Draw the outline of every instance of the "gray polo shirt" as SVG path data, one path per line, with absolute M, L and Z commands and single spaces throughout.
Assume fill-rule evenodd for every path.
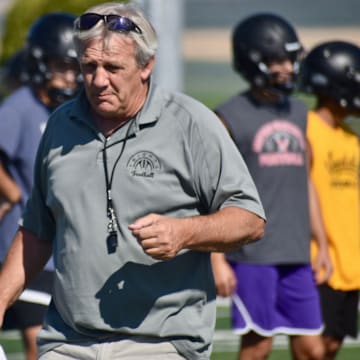
M 214 113 L 195 100 L 181 94 L 173 94 L 152 86 L 145 104 L 140 113 L 107 139 L 96 128 L 91 119 L 88 103 L 83 93 L 76 99 L 60 107 L 51 117 L 39 148 L 35 172 L 35 185 L 23 218 L 23 226 L 44 240 L 53 242 L 56 273 L 53 297 L 40 338 L 41 352 L 59 342 L 113 339 L 135 335 L 169 339 L 184 357 L 194 359 L 208 359 L 215 320 L 215 292 L 208 252 L 183 250 L 171 261 L 158 261 L 146 255 L 127 227 L 137 219 L 152 212 L 179 218 L 211 213 L 228 206 L 240 207 L 265 217 L 256 189 L 240 154 L 223 126 Z M 106 244 L 107 231 L 106 190 L 103 156 L 105 147 L 109 173 L 113 171 L 112 195 L 119 226 L 119 244 L 115 253 L 108 254 Z

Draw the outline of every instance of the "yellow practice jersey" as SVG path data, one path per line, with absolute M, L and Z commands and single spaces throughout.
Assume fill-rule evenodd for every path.
M 320 119 L 316 112 L 309 112 L 307 134 L 312 148 L 312 161 L 311 176 L 317 190 L 328 240 L 330 255 L 333 263 L 334 271 L 328 283 L 333 288 L 339 290 L 349 290 L 360 289 L 360 208 L 359 203 L 360 199 L 359 190 L 359 156 L 360 152 L 359 139 L 355 134 L 344 127 L 333 128 Z M 312 241 L 311 248 L 312 260 L 316 254 L 316 243 Z

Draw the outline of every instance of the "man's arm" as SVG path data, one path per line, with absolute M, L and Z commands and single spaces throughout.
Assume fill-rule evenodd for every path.
M 327 238 L 323 221 L 319 202 L 316 189 L 310 178 L 309 181 L 310 212 L 311 228 L 312 234 L 317 244 L 318 248 L 318 252 L 315 261 L 313 265 L 314 269 L 316 282 L 319 284 L 326 282 L 332 274 L 333 269 L 330 257 L 328 251 L 328 247 Z
M 212 267 L 216 289 L 216 294 L 222 297 L 227 297 L 232 295 L 236 289 L 237 283 L 236 276 L 232 268 L 226 258 L 224 253 L 214 252 L 211 255 L 211 259 Z
M 320 203 L 315 185 L 312 180 L 310 175 L 310 171 L 312 164 L 312 151 L 310 142 L 308 140 L 307 145 L 307 157 L 309 173 L 308 178 L 308 182 L 310 214 L 311 232 L 318 246 L 318 252 L 315 261 L 313 265 L 316 283 L 319 284 L 326 282 L 332 274 L 333 269 L 328 250 L 328 242 L 321 210 Z
M 49 242 L 43 241 L 37 237 L 33 233 L 21 227 L 17 232 L 2 266 L 0 273 L 0 327 L 1 327 L 3 315 L 5 311 L 19 296 L 29 281 L 38 273 L 42 270 L 52 253 L 52 244 Z
M 15 181 L 9 176 L 3 165 L 0 160 L 0 221 L 4 216 L 11 208 L 11 207 L 21 199 L 21 192 Z
M 164 260 L 173 258 L 182 249 L 188 249 L 202 251 L 206 251 L 223 252 L 236 249 L 247 243 L 258 240 L 263 236 L 264 230 L 264 219 L 249 211 L 236 207 L 227 207 L 209 215 L 198 216 L 183 218 L 174 218 L 155 214 L 151 214 L 136 220 L 129 228 L 138 240 L 146 253 L 154 258 Z

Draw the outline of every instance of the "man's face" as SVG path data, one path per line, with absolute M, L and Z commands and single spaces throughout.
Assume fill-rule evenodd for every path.
M 273 73 L 272 80 L 273 84 L 284 84 L 290 81 L 292 81 L 293 77 L 294 67 L 293 63 L 288 59 L 284 59 L 284 60 L 273 61 L 268 64 L 268 70 L 272 75 Z
M 132 40 L 118 34 L 114 34 L 106 44 L 100 39 L 91 40 L 84 49 L 84 51 L 80 59 L 80 64 L 84 80 L 85 90 L 89 101 L 96 114 L 103 118 L 110 119 L 126 119 L 136 114 L 136 113 L 144 103 L 147 91 L 147 80 L 150 75 L 152 67 L 152 60 L 145 68 L 140 68 L 135 59 L 135 48 Z
M 61 59 L 51 59 L 48 63 L 48 71 L 51 75 L 51 77 L 48 81 L 48 87 L 52 88 L 67 89 L 65 88 L 71 89 L 75 89 L 78 85 L 77 81 L 80 71 L 79 66 L 76 60 L 68 61 Z
M 61 103 L 67 99 L 67 97 L 60 96 L 60 97 L 54 95 L 54 90 L 64 90 L 64 93 L 75 95 L 79 85 L 78 80 L 80 73 L 80 69 L 78 63 L 75 59 L 71 60 L 59 59 L 52 58 L 47 63 L 47 76 L 45 84 L 37 89 L 37 93 L 42 103 L 47 106 L 52 107 L 58 106 Z

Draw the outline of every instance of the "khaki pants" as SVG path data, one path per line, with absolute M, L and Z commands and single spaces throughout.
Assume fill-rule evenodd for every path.
M 114 360 L 118 359 L 125 360 L 184 360 L 185 358 L 178 353 L 173 345 L 169 342 L 152 342 L 147 339 L 136 338 L 131 340 L 122 340 L 109 342 L 77 344 L 63 344 L 47 352 L 40 357 L 39 360 L 68 360 L 72 359 L 81 360 Z

